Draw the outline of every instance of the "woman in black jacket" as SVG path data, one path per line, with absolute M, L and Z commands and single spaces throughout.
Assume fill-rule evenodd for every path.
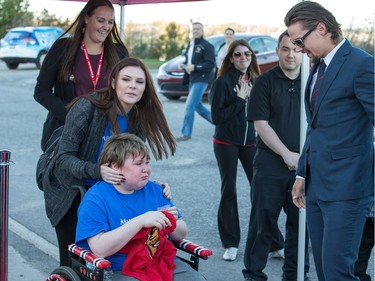
M 47 55 L 42 65 L 35 88 L 34 95 L 34 99 L 48 110 L 48 114 L 44 124 L 41 142 L 41 147 L 44 152 L 46 143 L 54 130 L 65 123 L 65 119 L 67 112 L 66 105 L 76 97 L 81 95 L 85 95 L 94 90 L 103 88 L 107 86 L 109 74 L 113 66 L 121 59 L 129 56 L 127 48 L 121 40 L 118 31 L 116 27 L 114 7 L 109 0 L 89 0 L 77 18 L 67 30 L 53 45 Z
M 97 159 L 107 138 L 115 134 L 128 132 L 136 135 L 147 142 L 150 149 L 156 159 L 162 159 L 163 155 L 167 157 L 174 154 L 176 150 L 175 140 L 170 130 L 148 68 L 137 58 L 125 58 L 117 63 L 110 74 L 106 87 L 91 94 L 78 97 L 69 104 L 69 110 L 56 153 L 45 172 L 43 179 L 43 189 L 47 216 L 55 229 L 59 246 L 60 258 L 60 266 L 69 265 L 68 246 L 75 242 L 75 233 L 77 221 L 77 212 L 81 197 L 79 190 L 74 186 L 82 186 L 87 190 L 100 179 L 112 184 L 118 184 L 126 180 L 119 172 L 107 165 L 99 165 Z M 170 196 L 170 187 L 164 189 L 166 198 Z M 160 184 L 165 187 L 169 185 Z
M 219 71 L 217 80 L 214 83 L 210 93 L 211 103 L 211 110 L 212 120 L 215 126 L 215 132 L 213 140 L 214 151 L 217 161 L 221 178 L 221 198 L 218 213 L 218 228 L 222 244 L 226 251 L 223 256 L 224 260 L 235 260 L 237 255 L 237 251 L 240 240 L 240 228 L 238 212 L 236 184 L 238 159 L 240 159 L 250 185 L 253 174 L 253 167 L 252 163 L 255 152 L 255 147 L 256 137 L 253 123 L 247 121 L 246 115 L 247 111 L 246 105 L 254 80 L 260 75 L 260 71 L 255 54 L 246 40 L 234 40 L 229 47 L 226 55 Z

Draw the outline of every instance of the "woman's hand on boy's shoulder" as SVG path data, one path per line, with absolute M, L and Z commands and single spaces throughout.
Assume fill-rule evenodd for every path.
M 170 187 L 168 183 L 162 183 L 158 181 L 155 181 L 153 182 L 163 187 L 163 195 L 166 199 L 171 200 L 172 198 L 171 188 Z

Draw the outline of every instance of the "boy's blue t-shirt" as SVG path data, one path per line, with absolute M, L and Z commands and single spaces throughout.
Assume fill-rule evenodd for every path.
M 142 189 L 134 191 L 134 194 L 123 194 L 117 191 L 112 184 L 100 181 L 90 188 L 83 198 L 78 211 L 78 220 L 76 232 L 76 244 L 83 248 L 90 249 L 86 239 L 96 235 L 102 231 L 106 232 L 117 228 L 124 224 L 131 219 L 149 211 L 154 211 L 163 206 L 168 205 L 173 206 L 172 202 L 163 196 L 163 187 L 153 182 L 149 181 Z M 106 258 L 111 262 L 112 268 L 115 272 L 121 270 L 126 257 L 124 254 L 116 254 Z

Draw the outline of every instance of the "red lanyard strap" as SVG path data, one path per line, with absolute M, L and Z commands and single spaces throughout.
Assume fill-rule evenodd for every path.
M 93 89 L 96 90 L 96 86 L 100 76 L 100 73 L 102 65 L 104 50 L 104 48 L 102 48 L 102 50 L 98 65 L 97 71 L 96 75 L 94 75 L 90 59 L 85 45 L 84 41 L 82 41 L 81 49 L 83 50 L 87 64 L 92 82 L 93 86 Z

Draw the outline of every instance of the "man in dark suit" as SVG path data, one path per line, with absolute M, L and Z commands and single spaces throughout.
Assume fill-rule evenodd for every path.
M 334 16 L 321 5 L 311 1 L 297 3 L 287 14 L 284 20 L 293 44 L 315 62 L 307 82 L 305 96 L 305 106 L 308 125 L 304 147 L 298 164 L 296 180 L 292 192 L 293 203 L 300 208 L 306 208 L 307 223 L 318 277 L 320 281 L 340 281 L 359 280 L 354 274 L 354 267 L 357 257 L 364 224 L 372 203 L 374 190 L 374 156 L 373 137 L 374 115 L 374 58 L 367 53 L 351 45 L 347 39 L 343 38 L 341 29 Z

